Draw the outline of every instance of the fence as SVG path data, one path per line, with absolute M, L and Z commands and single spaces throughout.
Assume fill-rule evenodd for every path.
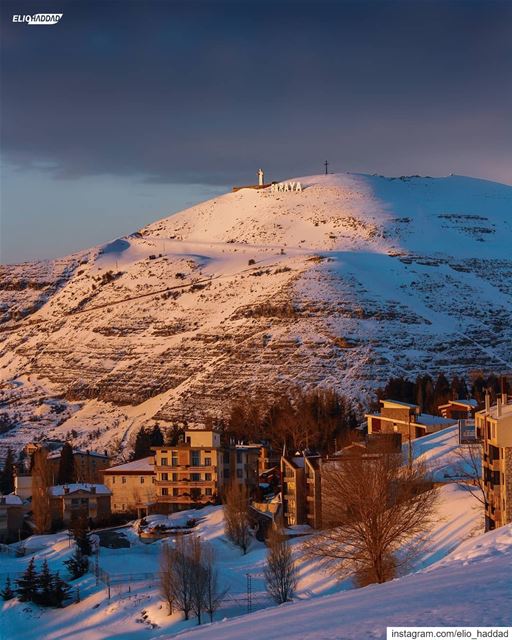
M 97 580 L 102 582 L 106 589 L 108 599 L 118 596 L 135 596 L 137 592 L 141 587 L 158 588 L 159 584 L 160 576 L 159 572 L 119 573 L 110 573 L 99 567 L 96 570 Z M 264 592 L 253 592 L 250 579 L 248 585 L 247 593 L 238 593 L 234 595 L 227 593 L 224 597 L 221 604 L 220 610 L 230 609 L 230 615 L 236 615 L 257 609 L 265 608 L 273 604 L 272 599 Z

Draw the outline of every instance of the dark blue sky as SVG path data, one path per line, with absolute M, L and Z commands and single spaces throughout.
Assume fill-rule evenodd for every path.
M 270 177 L 280 178 L 321 172 L 324 159 L 329 159 L 333 170 L 390 174 L 466 174 L 512 183 L 512 2 L 444 1 L 304 2 L 271 0 L 226 2 L 216 1 L 88 1 L 74 0 L 26 2 L 2 1 L 1 114 L 2 198 L 0 247 L 2 262 L 59 255 L 132 231 L 150 221 L 228 188 L 233 184 L 252 181 L 260 164 Z M 12 15 L 43 11 L 63 12 L 62 22 L 52 27 L 12 23 Z

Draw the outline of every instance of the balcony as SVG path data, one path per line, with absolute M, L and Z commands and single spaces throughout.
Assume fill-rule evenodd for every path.
M 205 486 L 206 487 L 216 487 L 217 482 L 214 480 L 205 480 L 199 481 L 187 479 L 175 480 L 177 481 L 169 480 L 158 480 L 155 482 L 156 486 L 164 487 L 177 488 L 189 489 L 190 488 Z
M 155 465 L 155 472 L 179 473 L 203 472 L 208 472 L 217 473 L 217 467 L 214 465 L 201 465 L 197 466 L 189 465 L 179 465 L 175 466 L 169 465 Z

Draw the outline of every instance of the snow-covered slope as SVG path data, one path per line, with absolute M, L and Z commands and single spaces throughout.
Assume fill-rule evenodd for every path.
M 380 587 L 353 590 L 350 578 L 339 581 L 317 561 L 306 560 L 301 550 L 302 537 L 290 541 L 300 572 L 295 604 L 276 608 L 265 590 L 263 570 L 265 565 L 266 547 L 255 540 L 245 556 L 225 538 L 222 507 L 210 507 L 197 511 L 174 514 L 171 518 L 174 524 L 184 524 L 189 515 L 199 519 L 197 532 L 214 550 L 220 586 L 230 590 L 214 620 L 235 619 L 231 622 L 220 622 L 204 630 L 212 639 L 243 638 L 249 633 L 257 638 L 275 637 L 271 626 L 277 624 L 276 631 L 289 638 L 350 638 L 383 637 L 385 625 L 379 618 L 380 613 L 399 624 L 406 608 L 404 600 L 410 598 L 409 619 L 417 619 L 430 613 L 430 624 L 447 621 L 446 594 L 450 594 L 454 619 L 482 612 L 491 594 L 503 607 L 507 600 L 506 581 L 494 576 L 494 558 L 499 557 L 504 565 L 512 559 L 512 531 L 504 528 L 499 535 L 479 536 L 476 528 L 481 522 L 481 509 L 474 509 L 474 500 L 468 492 L 454 484 L 441 488 L 437 521 L 430 532 L 428 544 L 410 570 L 423 572 Z M 179 611 L 170 617 L 158 591 L 158 569 L 162 542 L 146 545 L 138 539 L 134 528 L 119 529 L 130 541 L 130 548 L 111 549 L 102 547 L 99 556 L 99 566 L 110 574 L 113 583 L 110 601 L 104 584 L 97 585 L 92 573 L 72 584 L 80 589 L 81 602 L 59 610 L 46 610 L 18 601 L 0 602 L 0 637 L 4 640 L 52 640 L 57 638 L 99 640 L 108 639 L 167 638 L 196 625 L 196 620 L 184 621 Z M 68 576 L 63 563 L 72 553 L 66 533 L 44 536 L 34 536 L 26 541 L 28 552 L 23 559 L 0 554 L 0 586 L 8 575 L 14 580 L 24 569 L 33 555 L 39 568 L 45 558 L 53 571 L 60 570 L 63 576 Z M 484 583 L 478 591 L 482 597 L 474 613 L 475 599 L 471 593 L 475 580 L 466 581 L 466 569 L 478 564 L 478 577 Z M 247 618 L 246 573 L 252 576 L 253 610 L 264 610 Z M 488 584 L 494 584 L 495 590 L 489 594 L 485 589 Z M 497 611 L 498 605 L 493 602 L 489 617 Z M 369 633 L 361 631 L 362 619 L 367 626 Z M 441 588 L 438 582 L 444 579 L 448 582 Z M 149 516 L 156 521 L 166 516 Z M 295 621 L 303 627 L 298 633 Z M 435 568 L 446 569 L 446 576 Z M 337 606 L 343 615 L 336 615 Z
M 298 178 L 304 187 L 303 193 L 244 190 L 227 194 L 157 222 L 128 237 L 58 260 L 3 267 L 1 277 L 0 411 L 7 413 L 13 428 L 2 435 L 2 444 L 18 444 L 41 432 L 65 435 L 74 430 L 77 443 L 112 448 L 127 442 L 134 428 L 149 420 L 169 421 L 186 417 L 189 421 L 222 414 L 239 394 L 264 397 L 290 386 L 333 386 L 354 399 L 365 401 L 367 394 L 392 375 L 440 371 L 461 374 L 477 367 L 487 371 L 511 369 L 512 187 L 460 176 L 441 178 L 391 178 L 346 174 Z
M 246 617 L 226 621 L 185 633 L 180 636 L 192 640 L 239 640 L 249 633 L 252 640 L 333 640 L 338 638 L 358 640 L 362 638 L 386 638 L 386 626 L 512 626 L 512 577 L 510 571 L 512 560 L 512 525 L 503 528 L 468 541 L 433 568 L 381 585 L 374 585 L 362 589 L 265 610 Z

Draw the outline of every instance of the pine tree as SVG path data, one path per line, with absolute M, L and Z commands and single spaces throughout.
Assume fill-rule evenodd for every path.
M 5 602 L 14 598 L 15 594 L 11 587 L 11 584 L 9 576 L 7 576 L 4 588 L 0 592 L 0 596 Z
M 51 604 L 58 607 L 62 607 L 64 601 L 68 598 L 70 594 L 71 588 L 65 581 L 61 579 L 58 571 L 52 578 L 52 599 Z
M 32 557 L 22 577 L 17 580 L 17 587 L 16 592 L 21 602 L 26 602 L 33 601 L 37 593 L 38 583 L 38 575 L 35 566 L 35 559 Z
M 74 461 L 73 450 L 70 443 L 66 441 L 61 451 L 58 474 L 58 484 L 66 484 L 76 482 L 76 477 Z
M 2 472 L 0 475 L 0 494 L 8 494 L 14 492 L 14 455 L 12 449 L 8 447 L 7 453 Z
M 37 592 L 35 596 L 34 601 L 44 606 L 48 606 L 52 604 L 53 598 L 53 580 L 54 576 L 50 572 L 47 560 L 45 559 L 42 565 L 42 568 L 37 581 Z
M 79 516 L 72 520 L 70 530 L 72 533 L 78 549 L 83 556 L 88 556 L 92 555 L 92 545 L 88 533 L 87 518 L 85 514 L 80 514 Z
M 153 426 L 153 427 L 149 435 L 150 442 L 150 446 L 162 446 L 164 443 L 164 437 L 162 432 L 158 424 Z M 148 455 L 151 455 L 151 451 L 149 451 Z
M 87 556 L 83 555 L 79 547 L 77 547 L 74 552 L 72 556 L 67 560 L 64 563 L 67 567 L 70 574 L 72 580 L 79 578 L 87 572 L 89 567 L 89 561 Z
M 147 457 L 151 455 L 151 444 L 150 435 L 145 427 L 141 427 L 137 433 L 135 441 L 134 449 L 132 459 L 135 460 L 141 459 Z

